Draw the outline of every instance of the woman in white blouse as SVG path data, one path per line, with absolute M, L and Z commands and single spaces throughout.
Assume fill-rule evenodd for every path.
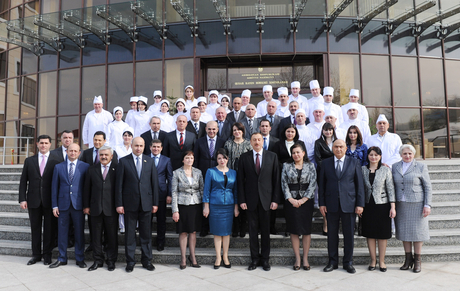
M 160 112 L 157 116 L 161 119 L 161 130 L 168 132 L 175 130 L 175 124 L 173 116 L 171 116 L 169 112 L 170 108 L 170 104 L 168 100 L 162 100 L 160 103 Z
M 112 148 L 116 148 L 115 147 L 123 144 L 123 133 L 125 129 L 129 127 L 129 125 L 122 120 L 123 114 L 123 108 L 119 106 L 118 106 L 113 109 L 113 115 L 115 119 L 110 123 L 109 123 L 107 131 L 107 141 L 105 145 L 111 146 Z

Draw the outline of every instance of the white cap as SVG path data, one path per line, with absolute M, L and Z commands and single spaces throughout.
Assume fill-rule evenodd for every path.
M 310 90 L 313 89 L 320 88 L 319 82 L 316 80 L 312 80 L 311 82 L 310 80 L 309 87 L 310 85 Z
M 351 109 L 357 109 L 355 110 L 359 111 L 359 104 L 355 103 L 348 103 L 349 105 L 347 111 Z
M 175 101 L 175 106 L 177 106 L 177 103 L 180 102 L 182 102 L 185 106 L 186 103 L 184 99 L 182 98 L 180 98 Z
M 134 129 L 132 127 L 128 127 L 123 131 L 123 135 L 125 132 L 129 132 L 128 131 L 132 134 L 134 134 Z
M 228 95 L 224 94 L 223 95 L 219 95 L 218 98 L 218 102 L 221 103 L 221 101 L 223 98 L 227 98 L 230 103 L 230 99 Z
M 380 114 L 376 122 L 376 124 L 379 122 L 384 121 L 388 123 L 389 123 L 385 115 L 384 114 Z
M 184 91 L 188 89 L 186 88 L 190 88 L 193 92 L 194 91 L 194 87 L 191 85 L 187 85 L 184 90 Z
M 162 92 L 159 90 L 155 90 L 153 94 L 153 97 L 158 96 L 162 97 Z
M 300 82 L 298 81 L 293 81 L 291 84 L 291 88 L 299 88 L 300 90 Z
M 113 110 L 113 115 L 114 117 L 116 113 L 119 109 L 122 113 L 124 112 L 122 107 L 120 106 L 116 106 Z
M 267 85 L 263 86 L 263 92 L 264 92 L 268 91 L 273 92 L 272 86 L 270 85 Z
M 304 113 L 302 114 L 306 115 L 306 113 L 304 109 L 301 108 L 299 109 L 295 112 L 295 116 L 296 116 L 300 113 Z
M 138 96 L 132 96 L 134 97 L 130 97 L 130 103 L 133 102 L 138 102 Z
M 349 95 L 350 96 L 355 96 L 359 97 L 359 90 L 357 89 L 351 89 Z
M 103 104 L 102 96 L 95 96 L 93 102 L 93 104 Z
M 334 88 L 332 87 L 324 87 L 323 90 L 323 95 L 329 95 L 333 96 L 334 90 Z
M 209 92 L 209 96 L 213 94 L 217 95 L 218 96 L 219 96 L 219 92 L 216 90 L 212 90 Z
M 326 116 L 331 116 L 337 118 L 338 118 L 338 117 L 335 111 L 333 110 L 329 110 L 325 112 L 324 118 L 328 117 Z
M 251 96 L 251 91 L 249 89 L 245 89 L 242 93 L 241 96 L 246 96 L 250 98 Z
M 197 104 L 201 103 L 199 102 L 205 102 L 203 103 L 207 104 L 207 100 L 206 97 L 202 96 L 201 95 L 198 99 L 197 97 Z
M 169 108 L 170 106 L 170 102 L 168 100 L 164 99 L 160 102 L 160 107 L 161 107 L 163 103 L 166 103 Z
M 318 110 L 322 110 L 323 112 L 325 111 L 324 106 L 322 103 L 317 102 L 313 102 L 314 106 L 313 107 L 313 111 Z
M 278 95 L 289 95 L 288 92 L 288 88 L 286 87 L 279 87 L 277 90 Z
M 143 96 L 139 96 L 138 99 L 138 101 L 142 101 L 143 102 L 147 105 L 148 101 L 148 98 Z

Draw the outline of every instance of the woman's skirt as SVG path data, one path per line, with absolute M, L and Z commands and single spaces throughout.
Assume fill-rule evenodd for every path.
M 391 219 L 389 216 L 391 205 L 390 203 L 382 204 L 375 204 L 373 197 L 372 196 L 369 202 L 370 203 L 366 203 L 364 209 L 363 214 L 361 218 L 362 230 L 362 236 L 369 238 L 376 239 L 389 239 L 392 237 L 391 228 Z
M 426 241 L 430 239 L 429 232 L 428 217 L 423 217 L 424 202 L 396 202 L 396 215 L 395 219 L 396 237 L 398 240 L 410 242 L 415 242 Z
M 179 204 L 178 206 L 179 210 L 179 214 L 180 216 L 179 220 L 176 224 L 176 233 L 192 233 L 201 230 L 203 213 L 202 204 L 187 205 L 183 205 Z
M 310 199 L 298 208 L 293 207 L 291 203 L 287 200 L 285 200 L 286 231 L 291 234 L 300 235 L 310 235 L 311 233 L 312 219 L 314 207 L 314 199 Z
M 235 204 L 224 205 L 210 204 L 209 223 L 210 228 L 210 232 L 214 235 L 219 236 L 226 236 L 232 234 L 232 227 L 234 214 L 234 210 Z

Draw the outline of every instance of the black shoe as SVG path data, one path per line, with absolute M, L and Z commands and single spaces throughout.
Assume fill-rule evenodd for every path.
M 147 269 L 149 271 L 154 271 L 155 269 L 154 265 L 152 263 L 148 262 L 149 263 L 143 264 L 143 268 Z
M 228 265 L 226 264 L 225 263 L 223 259 L 222 260 L 223 266 L 226 268 L 231 268 L 231 263 L 230 261 Z
M 356 272 L 355 268 L 351 265 L 345 265 L 347 266 L 343 266 L 343 270 L 344 269 L 349 273 L 356 273 Z
M 50 265 L 51 263 L 51 258 L 44 258 L 44 262 L 43 260 L 44 265 Z
M 263 270 L 266 271 L 270 271 L 271 269 L 270 265 L 268 261 L 263 261 L 262 264 Z
M 276 229 L 277 228 L 272 227 L 274 228 L 270 228 L 270 234 L 277 235 L 278 233 Z
M 115 264 L 112 262 L 107 262 L 108 271 L 114 271 L 115 269 Z
M 103 267 L 103 264 L 101 263 L 94 262 L 88 269 L 88 271 L 93 271 L 98 269 L 96 268 Z
M 327 236 L 328 233 L 323 230 L 322 233 L 323 236 Z
M 329 264 L 325 267 L 324 267 L 323 271 L 326 272 L 330 272 L 334 270 L 334 269 L 338 269 L 338 265 L 332 265 L 331 263 L 327 263 Z
M 200 237 L 205 237 L 210 233 L 207 231 L 201 231 L 200 233 Z
M 84 253 L 85 251 L 85 253 L 93 251 L 92 245 L 91 244 L 85 249 Z
M 387 270 L 386 266 L 385 268 L 379 267 L 381 268 L 379 268 L 381 272 L 386 272 Z
M 126 272 L 130 273 L 131 272 L 133 271 L 134 265 L 130 264 L 128 264 L 125 268 Z
M 159 251 L 163 251 L 164 249 L 164 244 L 163 243 L 159 243 L 157 246 L 157 250 Z
M 243 238 L 246 236 L 246 232 L 240 232 L 239 235 L 242 239 Z
M 39 258 L 33 258 L 35 257 L 31 258 L 28 262 L 27 265 L 32 265 L 42 260 Z
M 370 266 L 369 264 L 368 269 L 370 271 L 372 271 L 376 269 L 376 267 L 374 266 Z
M 76 265 L 80 267 L 81 268 L 86 268 L 87 266 L 85 262 L 83 261 L 76 261 Z
M 50 265 L 49 264 L 49 268 L 56 268 L 60 266 L 67 265 L 67 262 L 63 262 L 58 260 L 57 261 Z
M 248 267 L 248 270 L 251 271 L 256 269 L 259 264 L 259 261 L 253 260 Z
M 235 237 L 233 238 L 238 237 L 238 232 L 233 232 L 232 235 L 232 237 Z
M 188 259 L 190 266 L 194 268 L 201 268 L 201 267 L 198 263 L 194 264 L 193 263 L 190 256 L 189 255 Z

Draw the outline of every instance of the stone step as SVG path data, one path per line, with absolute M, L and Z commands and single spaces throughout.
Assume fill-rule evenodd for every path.
M 432 188 L 434 190 L 449 190 L 460 189 L 460 179 L 452 179 L 450 180 L 431 180 Z
M 432 202 L 431 208 L 431 212 L 433 215 L 450 214 L 460 214 L 460 201 L 442 201 L 438 202 Z
M 454 159 L 450 160 L 446 160 L 440 161 L 430 160 L 420 161 L 428 166 L 428 169 L 430 172 L 433 171 L 456 170 L 460 170 L 460 161 L 457 159 Z
M 427 262 L 450 261 L 456 261 L 460 260 L 460 246 L 424 246 L 422 252 L 422 261 Z M 0 240 L 0 254 L 23 256 L 31 257 L 30 242 L 22 241 Z M 153 264 L 179 264 L 180 260 L 180 249 L 167 247 L 164 251 L 159 252 L 153 247 Z M 271 249 L 270 258 L 271 265 L 292 265 L 294 262 L 294 253 L 290 247 L 284 248 Z M 229 259 L 233 265 L 247 265 L 251 262 L 249 248 L 230 248 L 229 253 Z M 313 266 L 317 266 L 318 270 L 322 269 L 328 262 L 327 249 L 310 249 L 309 254 L 309 263 Z M 198 263 L 211 268 L 215 260 L 215 252 L 213 248 L 196 248 L 196 255 Z M 404 251 L 401 243 L 401 246 L 387 248 L 386 255 L 386 264 L 401 263 L 404 261 Z M 367 248 L 354 247 L 354 265 L 367 265 L 369 262 L 369 254 Z M 124 251 L 124 247 L 120 245 L 118 259 L 118 268 L 124 265 L 125 260 Z M 136 249 L 136 260 L 139 266 L 141 252 L 139 246 Z M 69 259 L 75 259 L 74 248 L 69 248 L 68 253 Z M 87 262 L 92 261 L 92 255 L 89 253 L 85 255 Z M 53 259 L 57 258 L 57 249 L 53 250 Z M 343 250 L 339 247 L 339 255 L 341 260 L 343 254 Z
M 17 190 L 0 190 L 0 200 L 11 200 L 18 201 L 19 197 L 19 191 Z
M 19 180 L 17 181 L 0 181 L 0 190 L 19 190 Z
M 4 172 L 0 172 L 0 181 L 19 181 L 21 176 L 21 172 L 10 172 L 12 173 Z
M 436 190 L 432 191 L 433 196 L 432 197 L 433 202 L 446 201 L 460 201 L 460 189 L 455 189 L 453 190 Z
M 16 172 L 21 173 L 22 171 L 23 166 L 22 164 L 20 165 L 1 165 L 0 168 L 0 172 Z
M 435 180 L 441 180 L 446 179 L 444 180 L 453 179 L 459 179 L 460 177 L 460 167 L 459 169 L 453 170 L 447 170 L 441 169 L 443 170 L 437 170 L 429 171 L 430 179 Z

